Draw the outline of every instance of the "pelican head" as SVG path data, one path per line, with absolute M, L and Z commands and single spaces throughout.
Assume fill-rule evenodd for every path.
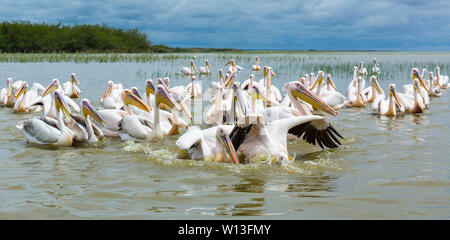
M 42 98 L 46 96 L 52 92 L 59 88 L 59 80 L 57 79 L 53 79 L 50 85 L 48 85 L 46 89 L 41 93 L 41 96 Z
M 230 140 L 229 135 L 225 129 L 221 127 L 218 127 L 216 131 L 216 137 L 223 147 L 225 151 L 235 164 L 239 164 L 239 159 L 237 155 L 236 151 L 233 144 L 232 143 L 231 138 Z
M 170 79 L 167 77 L 166 76 L 163 80 L 166 86 L 169 87 L 170 85 Z
M 302 83 L 298 82 L 289 82 L 285 88 L 289 90 L 290 90 L 292 95 L 295 97 L 297 97 L 306 102 L 315 108 L 335 116 L 338 114 L 333 108 L 323 101 L 304 86 Z
M 78 84 L 79 87 L 80 85 L 80 84 L 78 80 L 76 79 L 75 74 L 76 73 L 71 73 L 71 80 L 73 85 L 74 82 Z
M 375 57 L 373 60 L 374 65 L 377 65 L 377 61 Z
M 256 63 L 259 65 L 260 64 L 259 59 L 258 55 L 257 57 L 256 55 Z
M 233 100 L 233 104 L 237 103 L 238 109 L 241 115 L 245 115 L 247 111 L 242 101 L 240 93 L 240 83 L 238 82 L 236 82 L 232 84 L 232 88 L 234 96 L 232 100 Z
M 289 159 L 289 158 L 287 154 L 283 152 L 279 152 L 281 153 L 279 154 L 276 161 L 279 165 L 284 166 L 289 164 L 293 162 Z
M 190 60 L 190 66 L 194 71 L 195 72 L 196 71 L 195 67 L 194 62 L 193 60 Z
M 19 98 L 20 95 L 25 94 L 27 93 L 28 89 L 28 83 L 26 82 L 24 82 L 19 89 L 15 96 L 16 99 Z
M 413 68 L 412 72 L 412 76 L 413 80 L 418 79 L 419 82 L 422 87 L 428 92 L 430 92 L 430 91 L 423 80 L 419 73 L 419 70 L 417 68 Z
M 374 76 L 373 75 L 370 79 L 371 84 L 379 94 L 384 94 L 384 93 L 379 84 L 376 77 Z
M 138 97 L 134 94 L 132 92 L 130 89 L 125 89 L 122 94 L 123 101 L 125 105 L 132 105 L 143 110 L 144 111 L 148 112 L 151 111 L 151 107 L 144 103 L 143 100 Z
M 111 95 L 114 84 L 113 81 L 109 81 L 108 80 L 106 89 L 104 93 L 104 94 L 101 99 L 100 102 L 102 102 L 108 97 Z
M 328 73 L 326 77 L 327 83 L 327 85 L 331 85 L 336 91 L 336 87 L 334 83 L 331 78 L 331 75 L 329 74 Z
M 255 78 L 254 74 L 250 74 L 250 78 L 249 76 L 250 80 L 254 80 L 254 76 Z
M 235 59 L 230 59 L 225 65 L 225 66 L 230 64 L 234 67 L 236 67 L 234 60 Z
M 147 81 L 146 79 L 146 94 L 147 98 L 150 94 L 154 94 L 155 90 L 155 87 L 153 83 L 152 79 L 148 79 Z
M 236 72 L 234 72 L 226 79 L 225 80 L 225 88 L 227 88 L 232 85 L 232 84 L 234 81 L 236 76 Z
M 88 99 L 85 98 L 81 100 L 81 103 L 82 113 L 86 120 L 89 116 L 90 116 L 101 125 L 104 126 L 105 124 L 105 120 L 101 114 L 93 107 Z
M 54 100 L 57 113 L 58 112 L 63 112 L 63 113 L 66 117 L 68 120 L 70 117 L 70 109 L 65 101 L 63 97 L 63 93 L 59 91 L 54 91 Z
M 179 111 L 181 110 L 173 96 L 167 91 L 166 87 L 160 84 L 156 87 L 155 97 L 156 105 L 157 108 L 162 103 L 169 107 L 170 108 Z
M 141 99 L 143 99 L 140 95 L 138 90 L 137 87 L 132 87 L 131 89 L 132 93 Z
M 403 108 L 402 107 L 401 101 L 400 103 L 396 90 L 396 88 L 395 84 L 390 84 L 389 87 L 389 93 L 391 97 L 394 97 L 396 104 L 399 108 Z
M 208 60 L 207 61 L 206 59 L 205 64 L 209 69 L 210 67 Z
M 313 85 L 310 89 L 311 90 L 317 85 L 321 85 L 323 81 L 324 76 L 324 72 L 323 71 L 319 71 L 317 76 Z

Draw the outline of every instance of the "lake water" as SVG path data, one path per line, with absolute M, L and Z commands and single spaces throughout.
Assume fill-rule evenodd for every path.
M 8 108 L 0 109 L 0 213 L 0 219 L 219 219 L 251 218 L 256 219 L 450 219 L 450 174 L 449 153 L 450 125 L 449 90 L 439 98 L 431 98 L 431 107 L 422 114 L 401 116 L 394 118 L 373 116 L 368 108 L 339 110 L 338 117 L 326 117 L 345 138 L 342 147 L 331 150 L 321 150 L 300 141 L 289 142 L 290 156 L 296 155 L 295 164 L 287 167 L 271 166 L 260 164 L 239 165 L 185 160 L 175 144 L 177 136 L 171 136 L 159 144 L 123 142 L 109 138 L 95 145 L 76 147 L 43 146 L 27 144 L 24 135 L 14 126 L 21 120 L 42 114 L 15 114 Z M 78 63 L 74 62 L 0 63 L 0 86 L 5 87 L 7 77 L 48 85 L 53 77 L 63 82 L 68 81 L 71 72 L 75 72 L 81 84 L 82 98 L 89 98 L 95 107 L 100 107 L 99 100 L 105 89 L 107 80 L 123 83 L 124 87 L 137 86 L 142 92 L 145 79 L 168 76 L 172 86 L 189 84 L 189 78 L 176 74 L 195 55 L 197 69 L 208 58 L 213 74 L 209 77 L 200 77 L 203 87 L 209 86 L 209 82 L 217 80 L 217 70 L 232 56 L 244 69 L 237 79 L 242 82 L 248 78 L 255 54 L 247 54 L 179 54 L 155 55 L 150 62 L 118 62 L 100 63 L 96 62 Z M 379 81 L 385 92 L 390 83 L 395 83 L 398 87 L 411 82 L 410 75 L 412 67 L 434 71 L 435 66 L 441 66 L 441 74 L 450 75 L 450 53 L 391 53 L 367 52 L 363 53 L 258 53 L 262 65 L 271 65 L 277 75 L 271 82 L 280 89 L 288 81 L 298 80 L 301 75 L 322 70 L 331 74 L 339 90 L 345 95 L 347 86 L 352 77 L 353 67 L 363 60 L 368 71 L 372 68 L 372 58 L 376 57 L 380 65 Z

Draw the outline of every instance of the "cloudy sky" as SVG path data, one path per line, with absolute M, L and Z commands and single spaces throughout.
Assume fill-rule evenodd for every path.
M 16 1 L 1 0 L 0 21 L 25 20 L 36 22 L 63 23 L 67 24 L 86 23 L 92 24 L 105 23 L 110 26 L 124 28 L 136 28 L 148 34 L 150 40 L 155 43 L 165 44 L 174 47 L 209 47 L 251 49 L 302 50 L 312 49 L 325 50 L 365 50 L 450 51 L 450 1 L 411 0 L 383 1 L 343 0 L 306 0 L 259 1 L 229 0 L 225 1 L 209 0 L 119 0 L 115 1 L 91 0 L 73 0 L 69 1 L 53 0 L 20 0 Z

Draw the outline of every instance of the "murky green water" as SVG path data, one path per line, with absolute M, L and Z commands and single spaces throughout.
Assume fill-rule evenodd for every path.
M 441 98 L 432 98 L 430 108 L 424 114 L 390 118 L 371 115 L 369 109 L 340 109 L 338 117 L 327 117 L 345 138 L 342 148 L 321 151 L 301 142 L 289 142 L 290 155 L 296 155 L 295 165 L 283 168 L 258 164 L 236 166 L 236 165 L 180 159 L 180 152 L 175 145 L 176 137 L 170 137 L 158 144 L 122 142 L 116 139 L 107 139 L 93 146 L 75 147 L 44 146 L 27 144 L 21 132 L 14 127 L 20 120 L 34 115 L 13 114 L 11 109 L 0 109 L 0 218 L 28 219 L 117 218 L 150 219 L 224 219 L 248 218 L 269 219 L 355 219 L 450 219 L 449 118 L 450 114 L 449 101 L 450 91 L 446 91 Z M 188 83 L 190 79 L 176 74 L 182 66 L 187 66 L 191 54 L 156 55 L 151 62 L 75 63 L 0 63 L 0 85 L 4 88 L 7 77 L 47 85 L 54 77 L 67 82 L 71 72 L 75 72 L 81 82 L 82 96 L 88 98 L 97 108 L 108 79 L 123 83 L 125 87 L 136 86 L 143 90 L 145 79 L 169 76 L 173 86 Z M 443 74 L 450 74 L 450 53 L 374 53 L 259 54 L 262 64 L 272 66 L 277 75 L 271 82 L 280 88 L 287 81 L 297 80 L 301 74 L 323 70 L 332 75 L 339 90 L 346 96 L 346 88 L 352 77 L 352 67 L 365 60 L 368 71 L 373 66 L 368 64 L 375 56 L 381 66 L 380 83 L 385 90 L 390 82 L 400 86 L 412 82 L 409 78 L 412 67 L 432 69 L 439 65 Z M 255 54 L 196 54 L 197 68 L 208 58 L 214 73 L 232 56 L 244 69 L 239 76 L 240 81 L 247 79 Z M 203 86 L 208 86 L 210 81 L 216 81 L 216 73 L 209 78 L 202 77 Z M 309 153 L 301 155 L 305 148 Z

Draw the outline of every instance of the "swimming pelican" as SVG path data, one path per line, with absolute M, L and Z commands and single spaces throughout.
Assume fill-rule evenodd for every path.
M 81 100 L 81 109 L 82 115 L 76 114 L 71 114 L 70 116 L 82 131 L 85 136 L 80 142 L 94 143 L 99 141 L 104 136 L 100 128 L 91 122 L 91 118 L 97 122 L 104 127 L 105 121 L 102 115 L 93 107 L 88 99 L 85 98 Z M 75 137 L 73 141 L 76 141 Z
M 367 76 L 368 74 L 367 69 L 363 67 L 364 62 L 363 64 L 362 60 L 360 63 L 359 72 L 358 72 L 360 76 Z
M 70 117 L 70 110 L 65 101 L 63 97 L 62 98 L 63 93 L 58 91 L 54 91 L 53 98 L 54 102 L 53 106 L 54 106 L 57 118 L 57 121 L 53 121 L 55 120 L 45 116 L 32 118 L 21 122 L 16 127 L 22 131 L 26 138 L 28 142 L 32 143 L 43 144 L 51 144 L 67 146 L 71 146 L 73 141 L 73 133 L 70 129 L 65 126 L 63 118 L 66 117 L 68 120 Z
M 200 67 L 199 70 L 199 74 L 207 74 L 205 75 L 210 74 L 211 70 L 210 72 L 210 66 L 208 60 L 205 61 L 205 66 Z
M 256 64 L 254 65 L 252 65 L 252 71 L 259 72 L 261 68 L 260 65 L 259 58 L 260 57 L 256 56 Z
M 105 127 L 108 127 L 108 119 L 115 120 L 112 124 L 118 124 L 112 128 L 108 129 L 112 131 L 119 128 L 118 134 L 122 140 L 147 140 L 147 137 L 152 131 L 148 123 L 144 121 L 142 122 L 138 115 L 134 114 L 130 107 L 130 105 L 134 106 L 144 111 L 149 112 L 151 111 L 151 107 L 146 104 L 129 89 L 125 89 L 122 94 L 122 98 L 124 102 L 125 114 L 118 112 L 111 112 L 115 110 L 100 110 L 100 112 L 105 118 L 106 122 Z M 122 118 L 117 122 L 118 116 L 122 116 Z M 115 118 L 111 118 L 113 114 L 117 115 Z M 112 114 L 104 114 L 107 113 L 112 113 Z
M 310 89 L 311 90 L 315 88 L 316 86 L 316 90 L 315 95 L 319 97 L 326 103 L 332 107 L 334 109 L 339 109 L 343 108 L 346 102 L 347 98 L 340 93 L 341 92 L 336 91 L 336 87 L 334 83 L 331 78 L 331 75 L 327 74 L 327 85 L 322 88 L 323 79 L 324 77 L 324 73 L 323 71 L 319 71 L 316 79 L 313 85 Z
M 441 90 L 439 86 L 435 85 L 434 79 L 433 72 L 430 72 L 429 75 L 429 89 L 431 91 L 427 94 L 431 97 L 440 97 L 441 95 Z
M 200 84 L 196 83 L 195 84 L 196 78 L 197 77 L 193 76 L 191 78 L 191 83 L 188 84 L 185 89 L 186 89 L 186 94 L 185 98 L 194 98 L 201 97 L 202 95 L 202 88 Z
M 107 87 L 101 99 L 100 98 L 100 102 L 104 108 L 109 109 L 119 109 L 123 107 L 123 102 L 121 98 L 122 89 L 122 85 L 115 85 L 112 80 L 107 82 Z
M 194 63 L 193 59 L 192 61 L 191 59 L 189 63 L 190 67 L 183 67 L 180 71 L 181 74 L 190 75 L 195 75 L 196 71 Z
M 259 88 L 270 101 L 267 103 L 269 103 L 275 106 L 280 104 L 283 99 L 280 92 L 278 88 L 271 84 L 271 80 L 272 76 L 276 76 L 275 72 L 273 71 L 272 67 L 266 66 L 264 66 L 263 69 L 263 79 L 262 79 L 258 82 Z
M 363 90 L 363 94 L 366 96 L 367 100 L 368 103 L 372 103 L 378 95 L 384 95 L 384 91 L 383 91 L 378 82 L 376 77 L 374 76 L 373 75 L 370 79 L 371 86 Z M 384 96 L 382 97 L 384 100 Z
M 81 92 L 81 91 L 75 84 L 75 83 L 78 84 L 79 87 L 81 85 L 77 79 L 76 80 L 75 73 L 71 73 L 71 81 L 66 82 L 63 84 L 64 94 L 70 97 L 71 98 L 77 98 L 80 96 Z
M 379 69 L 376 58 L 374 58 L 373 61 L 374 67 L 372 69 L 372 74 L 377 75 L 380 73 L 379 70 Z
M 191 160 L 204 159 L 208 161 L 225 162 L 234 162 L 235 164 L 239 164 L 239 158 L 228 134 L 232 127 L 232 126 L 219 125 L 203 130 L 196 126 L 189 127 L 189 129 L 177 140 L 176 145 L 183 150 L 188 150 Z
M 450 85 L 448 84 L 449 78 L 447 75 L 443 76 L 440 75 L 440 67 L 436 67 L 436 77 L 435 84 L 441 88 L 441 89 L 445 89 L 450 88 Z
M 412 76 L 413 84 L 407 84 L 403 86 L 403 94 L 401 94 L 401 96 L 405 95 L 409 95 L 409 98 L 412 99 L 414 98 L 414 81 L 417 79 L 419 83 L 418 91 L 420 91 L 420 96 L 421 96 L 426 108 L 429 108 L 430 101 L 428 93 L 430 92 L 430 90 L 420 75 L 418 70 L 417 68 L 413 68 L 412 72 Z
M 288 133 L 296 136 L 301 137 L 309 143 L 315 145 L 317 142 L 320 147 L 336 148 L 341 144 L 336 136 L 342 137 L 331 124 L 326 121 L 324 117 L 315 115 L 305 116 L 291 117 L 273 121 L 266 126 L 263 117 L 257 114 L 253 114 L 239 119 L 238 123 L 229 134 L 233 145 L 237 151 L 244 155 L 246 162 L 251 162 L 254 158 L 261 157 L 266 157 L 270 160 L 276 160 L 281 153 L 288 155 L 287 144 L 287 137 Z
M 63 89 L 61 87 L 58 79 L 53 79 L 51 83 L 42 92 L 39 98 L 34 99 L 29 105 L 42 104 L 44 107 L 44 115 L 48 117 L 56 119 L 57 117 L 54 106 L 55 101 L 52 99 L 54 95 L 49 94 L 57 90 L 63 93 Z M 76 103 L 69 97 L 64 94 L 62 94 L 61 98 L 62 97 L 67 105 L 73 110 L 76 112 L 80 112 L 80 108 L 77 103 Z
M 414 79 L 413 86 L 413 95 L 399 94 L 399 99 L 402 105 L 404 106 L 405 112 L 412 113 L 423 113 L 425 108 L 426 108 L 424 100 L 425 99 L 423 94 L 420 90 L 420 82 L 418 79 Z M 420 99 L 419 97 L 420 94 Z
M 256 84 L 254 80 L 254 74 L 250 74 L 250 75 L 249 79 L 245 80 L 241 85 L 241 89 L 243 90 L 247 90 L 251 88 L 253 84 Z
M 29 112 L 33 112 L 42 110 L 42 106 L 38 104 L 32 104 L 36 102 L 36 100 L 31 98 L 33 98 L 33 97 L 28 90 L 28 83 L 26 82 L 25 81 L 19 89 L 15 97 L 17 99 L 15 104 L 14 107 L 14 111 L 17 112 L 24 112 L 28 113 Z M 34 96 L 34 98 L 39 98 L 39 96 Z
M 363 79 L 362 77 L 358 77 L 357 82 L 356 80 L 357 86 L 355 87 L 350 88 L 348 95 L 348 100 L 346 103 L 346 107 L 365 107 L 366 105 L 367 100 L 364 94 L 362 93 L 361 88 Z
M 395 90 L 395 84 L 390 84 L 389 89 L 389 95 L 387 100 L 384 99 L 384 93 L 377 96 L 373 102 L 372 107 L 372 111 L 377 114 L 379 115 L 390 116 L 396 116 L 397 114 L 397 110 L 398 108 L 400 112 L 404 112 L 405 110 L 399 99 L 397 92 Z
M 230 66 L 228 70 L 228 73 L 232 74 L 233 72 L 237 72 L 243 69 L 243 68 L 235 64 L 235 63 L 234 59 L 230 59 L 225 65 L 226 66 L 230 64 Z
M 7 87 L 2 89 L 0 93 L 0 106 L 12 108 L 10 107 L 13 107 L 16 101 L 15 95 L 14 95 L 12 86 L 13 82 L 13 79 L 11 78 L 7 78 Z

